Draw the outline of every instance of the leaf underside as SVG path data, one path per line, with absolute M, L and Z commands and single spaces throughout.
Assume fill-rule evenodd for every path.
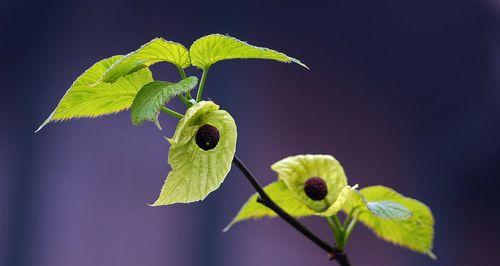
M 208 69 L 211 65 L 223 60 L 234 59 L 266 59 L 289 63 L 294 62 L 306 68 L 308 67 L 298 60 L 276 51 L 266 48 L 254 46 L 232 37 L 220 34 L 212 34 L 200 38 L 193 43 L 189 51 L 192 65 L 202 69 Z
M 60 101 L 56 108 L 37 130 L 38 131 L 51 121 L 61 121 L 76 118 L 87 117 L 91 118 L 114 113 L 127 109 L 130 107 L 138 91 L 146 84 L 152 81 L 152 75 L 149 69 L 142 69 L 131 74 L 119 78 L 112 84 L 106 83 L 99 81 L 108 68 L 122 57 L 120 54 L 100 61 L 96 63 L 76 79 Z
M 404 220 L 410 218 L 412 214 L 411 211 L 402 205 L 395 202 L 389 201 L 377 201 L 373 202 L 367 202 L 367 208 L 375 215 L 381 218 L 388 219 L 399 219 Z
M 159 197 L 151 206 L 167 205 L 175 203 L 188 203 L 202 200 L 211 192 L 217 189 L 224 180 L 230 169 L 236 146 L 237 133 L 235 123 L 230 114 L 223 110 L 219 110 L 219 106 L 209 101 L 202 101 L 189 108 L 184 118 L 180 120 L 173 138 L 168 140 L 171 144 L 168 161 L 172 168 L 163 186 Z M 195 141 L 194 137 L 198 128 L 205 124 L 209 124 L 216 127 L 220 133 L 220 138 L 218 144 L 214 149 L 206 151 L 198 147 Z
M 184 92 L 186 92 L 192 89 L 196 86 L 198 79 L 192 76 L 175 83 L 160 81 L 154 81 L 147 84 L 138 92 L 131 107 L 131 120 L 133 124 L 137 126 L 143 124 L 144 121 L 148 120 L 154 123 L 157 127 L 161 129 L 158 119 L 158 116 L 162 107 L 166 104 L 174 97 Z
M 112 65 L 102 77 L 102 81 L 112 83 L 122 76 L 132 73 L 140 69 L 148 67 L 159 62 L 168 62 L 173 64 L 179 68 L 185 68 L 190 66 L 189 51 L 181 44 L 165 40 L 162 38 L 156 38 L 142 46 L 137 50 L 126 55 Z

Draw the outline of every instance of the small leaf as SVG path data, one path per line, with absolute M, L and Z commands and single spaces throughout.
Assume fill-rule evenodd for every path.
M 209 193 L 217 189 L 224 180 L 231 167 L 232 160 L 234 156 L 236 145 L 237 134 L 235 122 L 229 113 L 223 110 L 219 110 L 219 106 L 209 101 L 202 101 L 194 105 L 188 109 L 184 117 L 180 120 L 172 139 L 168 139 L 171 144 L 168 161 L 172 168 L 163 186 L 159 197 L 151 206 L 167 205 L 175 203 L 186 203 L 203 200 Z M 218 129 L 220 135 L 218 143 L 215 148 L 208 150 L 203 150 L 197 145 L 195 136 L 199 128 L 206 124 L 208 124 Z
M 200 38 L 194 42 L 190 48 L 190 53 L 192 65 L 204 69 L 208 69 L 211 65 L 223 60 L 234 59 L 266 59 L 289 63 L 294 62 L 306 68 L 308 67 L 296 59 L 279 52 L 266 48 L 254 46 L 246 43 L 235 38 L 219 34 L 212 34 Z
M 341 192 L 347 185 L 347 180 L 343 169 L 339 162 L 333 157 L 329 155 L 297 155 L 280 160 L 271 166 L 274 171 L 278 173 L 278 178 L 284 181 L 288 187 L 298 200 L 316 212 L 324 212 L 336 201 Z M 304 188 L 305 181 L 312 177 L 319 177 L 326 182 L 328 191 L 325 200 L 319 201 L 313 200 L 306 195 Z
M 310 209 L 305 205 L 296 199 L 284 182 L 285 181 L 276 181 L 264 187 L 264 190 L 274 202 L 292 216 L 298 218 L 313 215 L 314 211 Z M 236 216 L 224 230 L 224 231 L 228 231 L 230 227 L 236 223 L 244 220 L 261 218 L 266 217 L 276 217 L 277 215 L 275 212 L 263 205 L 257 202 L 258 194 L 254 193 L 250 198 L 243 206 Z
M 356 200 L 351 201 L 351 204 L 347 205 L 345 211 L 349 212 L 354 209 L 358 219 L 369 228 L 371 228 L 376 235 L 385 240 L 421 253 L 427 254 L 432 258 L 436 258 L 432 251 L 432 247 L 434 232 L 434 218 L 429 208 L 425 205 L 417 200 L 406 197 L 387 187 L 381 186 L 373 186 L 362 189 Z
M 191 90 L 196 86 L 198 79 L 192 76 L 175 83 L 159 81 L 154 81 L 147 84 L 138 92 L 131 107 L 131 119 L 133 124 L 137 126 L 140 125 L 147 120 L 151 121 L 161 129 L 158 120 L 158 116 L 162 107 L 174 97 L 184 92 Z
M 175 42 L 166 41 L 162 38 L 156 38 L 145 44 L 135 51 L 128 54 L 113 64 L 106 72 L 102 78 L 102 81 L 110 83 L 115 82 L 118 78 L 130 73 L 134 72 L 140 69 L 148 67 L 159 62 L 168 62 L 173 64 L 179 68 L 185 68 L 190 66 L 189 52 L 183 45 Z
M 129 108 L 131 105 L 135 96 L 142 86 L 152 81 L 152 75 L 149 69 L 143 69 L 131 74 L 117 79 L 115 83 L 111 84 L 100 82 L 99 80 L 108 68 L 123 56 L 117 55 L 100 61 L 96 63 L 75 80 L 71 86 L 67 91 L 55 109 L 36 131 L 38 131 L 51 121 L 60 121 L 74 118 L 89 117 L 91 118 L 99 116 L 118 112 Z

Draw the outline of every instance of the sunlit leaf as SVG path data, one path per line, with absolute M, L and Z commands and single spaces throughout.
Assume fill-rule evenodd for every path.
M 119 78 L 127 74 L 131 73 L 159 62 L 169 62 L 180 68 L 185 68 L 190 66 L 189 52 L 183 45 L 178 43 L 167 41 L 162 38 L 156 38 L 145 44 L 135 51 L 128 54 L 113 64 L 104 74 L 101 81 L 108 82 L 114 82 Z
M 194 77 L 189 77 L 176 83 L 173 83 L 161 81 L 154 81 L 145 85 L 137 94 L 131 107 L 131 120 L 134 125 L 141 125 L 144 121 L 148 120 L 152 122 L 160 128 L 161 128 L 158 121 L 158 116 L 161 108 L 175 96 L 192 89 L 196 86 L 198 78 Z
M 352 201 L 346 208 L 346 212 L 350 212 L 355 209 L 354 213 L 361 222 L 373 230 L 376 235 L 385 240 L 424 254 L 426 254 L 433 258 L 436 258 L 432 251 L 433 238 L 434 234 L 434 218 L 429 208 L 425 205 L 417 200 L 406 197 L 387 187 L 381 186 L 372 186 L 361 190 L 356 201 Z
M 343 169 L 339 162 L 333 157 L 329 155 L 297 155 L 280 160 L 271 166 L 274 171 L 278 173 L 278 178 L 284 181 L 296 198 L 311 209 L 318 213 L 326 211 L 337 199 L 341 192 L 347 185 L 347 180 Z M 310 177 L 320 177 L 326 182 L 328 190 L 325 200 L 319 201 L 313 200 L 307 196 L 304 190 L 304 184 Z
M 229 36 L 218 34 L 212 34 L 200 38 L 193 43 L 189 50 L 191 58 L 191 64 L 203 69 L 208 69 L 211 65 L 223 60 L 234 59 L 266 59 L 289 63 L 293 62 L 307 68 L 303 63 L 296 59 L 279 52 L 266 48 L 254 46 Z
M 304 204 L 297 200 L 283 181 L 276 181 L 263 188 L 264 190 L 274 202 L 292 216 L 297 217 L 303 217 L 313 215 L 314 211 L 308 208 Z M 236 223 L 244 220 L 261 218 L 266 217 L 276 217 L 277 215 L 274 211 L 257 202 L 258 195 L 256 192 L 243 206 L 236 216 L 224 230 L 225 231 L 229 230 L 230 227 Z
M 151 205 L 156 206 L 177 203 L 185 203 L 203 200 L 209 193 L 217 189 L 224 180 L 231 167 L 231 163 L 235 153 L 237 133 L 235 122 L 228 112 L 223 110 L 219 110 L 219 106 L 209 101 L 202 101 L 189 108 L 184 117 L 180 121 L 173 137 L 169 141 L 171 144 L 168 161 L 172 168 L 163 186 L 159 198 Z M 220 133 L 220 138 L 218 144 L 214 149 L 206 151 L 202 149 L 196 144 L 195 137 L 197 130 L 206 123 L 217 128 Z
M 111 84 L 98 81 L 108 68 L 123 56 L 118 55 L 100 61 L 92 66 L 74 81 L 50 116 L 42 124 L 37 131 L 42 128 L 51 121 L 60 121 L 74 118 L 89 117 L 95 117 L 103 115 L 115 113 L 129 108 L 138 91 L 146 84 L 152 81 L 152 73 L 147 69 L 143 69 L 117 79 L 115 83 Z

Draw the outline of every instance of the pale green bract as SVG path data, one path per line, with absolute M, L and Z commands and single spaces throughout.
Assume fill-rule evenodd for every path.
M 162 107 L 174 97 L 195 87 L 198 81 L 196 77 L 192 76 L 175 83 L 160 81 L 154 81 L 145 85 L 137 94 L 131 107 L 131 120 L 133 124 L 137 126 L 143 124 L 144 121 L 148 120 L 152 122 L 160 129 L 161 129 L 158 119 L 159 111 L 160 113 Z
M 179 68 L 186 68 L 190 66 L 189 52 L 183 45 L 175 42 L 167 41 L 162 38 L 156 38 L 143 45 L 137 50 L 126 55 L 124 57 L 117 61 L 106 71 L 102 77 L 102 81 L 110 83 L 115 82 L 118 78 L 130 73 L 132 73 L 140 69 L 148 67 L 159 62 L 168 62 L 173 64 Z
M 298 200 L 295 197 L 283 181 L 280 180 L 272 183 L 263 188 L 264 190 L 274 202 L 289 214 L 294 217 L 303 217 L 313 215 L 314 211 L 309 208 Z M 243 206 L 236 216 L 224 230 L 224 231 L 228 231 L 231 226 L 240 221 L 251 219 L 256 219 L 264 217 L 276 217 L 277 215 L 274 211 L 257 202 L 258 194 L 256 193 L 249 198 L 249 199 Z
M 230 169 L 236 146 L 237 132 L 235 122 L 229 113 L 223 110 L 219 110 L 219 106 L 210 101 L 204 101 L 197 103 L 187 110 L 186 114 L 180 121 L 172 138 L 168 139 L 171 144 L 168 161 L 172 168 L 163 186 L 159 197 L 151 206 L 167 205 L 175 203 L 186 203 L 203 200 L 209 193 L 217 189 L 224 180 Z M 209 124 L 216 127 L 220 133 L 220 138 L 218 144 L 214 149 L 206 151 L 198 147 L 195 141 L 195 135 L 200 126 L 205 124 Z
M 338 196 L 335 200 L 325 211 L 321 212 L 315 213 L 315 215 L 326 217 L 329 217 L 335 215 L 344 208 L 347 203 L 353 200 L 353 197 L 355 197 L 355 193 L 357 193 L 356 189 L 358 185 L 354 185 L 356 186 L 347 186 L 343 187 Z
M 345 211 L 349 213 L 354 210 L 354 214 L 363 224 L 372 229 L 376 235 L 385 240 L 424 254 L 428 254 L 431 258 L 435 258 L 432 249 L 434 230 L 434 218 L 429 208 L 425 205 L 417 200 L 406 197 L 387 187 L 381 186 L 372 186 L 360 190 L 356 197 L 350 203 L 345 205 Z
M 193 43 L 189 49 L 192 65 L 202 69 L 208 69 L 213 64 L 222 60 L 235 59 L 266 59 L 289 63 L 294 62 L 306 68 L 308 67 L 298 60 L 276 51 L 266 48 L 254 46 L 232 37 L 219 34 L 212 34 L 200 38 Z
M 38 131 L 51 121 L 60 121 L 74 118 L 89 117 L 91 118 L 103 115 L 115 113 L 129 108 L 131 105 L 138 91 L 146 84 L 152 81 L 152 75 L 149 69 L 142 69 L 131 74 L 118 78 L 115 83 L 111 84 L 98 81 L 107 69 L 122 57 L 120 54 L 100 61 L 96 63 L 76 79 L 60 101 L 56 108 L 37 130 Z
M 272 165 L 272 169 L 278 173 L 279 180 L 265 187 L 265 191 L 275 203 L 289 213 L 292 217 L 302 217 L 314 215 L 328 217 L 336 214 L 345 207 L 343 206 L 351 201 L 353 196 L 357 193 L 355 189 L 357 186 L 352 187 L 347 185 L 345 174 L 339 162 L 333 157 L 329 155 L 299 155 L 283 159 Z M 254 194 L 243 206 L 231 223 L 227 226 L 225 230 L 237 222 L 249 219 L 255 219 L 265 217 L 274 217 L 277 215 L 265 206 L 257 202 L 257 194 Z M 304 182 L 311 177 L 320 177 L 326 182 L 328 189 L 328 193 L 324 201 L 314 201 L 307 196 L 304 191 Z
M 296 197 L 300 201 L 311 209 L 318 213 L 325 212 L 337 199 L 341 192 L 347 185 L 347 179 L 343 169 L 339 162 L 333 156 L 327 155 L 298 155 L 285 158 L 275 163 L 270 167 L 278 174 L 278 178 L 284 181 L 287 186 Z M 326 183 L 329 191 L 324 201 L 317 201 L 313 200 L 306 195 L 304 188 L 304 184 L 310 177 L 321 177 Z

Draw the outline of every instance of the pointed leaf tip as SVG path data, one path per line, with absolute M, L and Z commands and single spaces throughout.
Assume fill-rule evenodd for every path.
M 111 84 L 99 81 L 108 68 L 123 56 L 117 55 L 97 62 L 76 79 L 60 101 L 55 109 L 36 131 L 36 133 L 49 123 L 53 121 L 61 121 L 76 118 L 87 117 L 92 118 L 104 115 L 116 113 L 129 108 L 136 94 L 142 86 L 152 81 L 152 75 L 149 69 L 142 69 L 128 75 L 118 78 L 115 83 Z
M 307 69 L 310 69 L 299 60 L 277 51 L 262 47 L 254 46 L 230 36 L 219 34 L 212 34 L 200 38 L 193 43 L 189 49 L 192 64 L 198 68 L 207 69 L 212 65 L 222 60 L 237 59 L 264 59 L 273 60 L 286 63 L 295 63 Z

